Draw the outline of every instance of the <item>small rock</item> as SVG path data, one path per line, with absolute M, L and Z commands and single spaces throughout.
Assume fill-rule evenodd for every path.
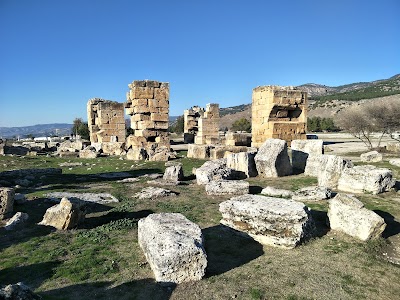
M 10 188 L 0 188 L 0 219 L 2 219 L 9 214 L 13 213 L 14 197 L 15 194 L 14 189 Z
M 360 155 L 360 157 L 361 161 L 366 162 L 379 162 L 383 160 L 383 158 L 382 154 L 376 151 L 369 151 L 371 152 L 364 153 Z
M 274 197 L 279 197 L 288 198 L 292 197 L 293 193 L 292 191 L 282 189 L 278 189 L 270 186 L 266 186 L 261 192 L 262 196 L 263 195 Z
M 400 158 L 393 158 L 395 159 L 390 159 L 389 162 L 389 164 L 399 167 L 400 167 Z
M 299 190 L 294 193 L 292 197 L 292 200 L 299 201 L 317 201 L 330 199 L 332 196 L 332 192 L 329 188 L 318 186 L 312 186 L 310 187 L 306 187 Z
M 167 167 L 163 176 L 163 179 L 167 181 L 171 181 L 175 182 L 183 180 L 184 178 L 183 170 L 182 165 L 173 165 L 168 167 Z
M 205 189 L 207 194 L 210 195 L 229 195 L 227 194 L 235 195 L 239 195 L 248 194 L 249 192 L 249 183 L 245 181 L 239 180 L 221 180 L 219 181 L 212 181 L 206 184 Z
M 171 196 L 175 196 L 177 195 L 175 192 L 161 188 L 155 187 L 146 187 L 140 192 L 135 194 L 134 197 L 136 197 L 139 199 L 149 199 L 163 197 Z
M 16 284 L 11 284 L 6 286 L 1 289 L 0 290 L 0 299 L 9 300 L 39 300 L 43 298 L 38 295 L 37 295 L 28 287 L 21 282 L 20 282 Z
M 29 217 L 30 216 L 26 213 L 18 212 L 6 223 L 5 228 L 7 230 L 12 230 L 24 224 Z

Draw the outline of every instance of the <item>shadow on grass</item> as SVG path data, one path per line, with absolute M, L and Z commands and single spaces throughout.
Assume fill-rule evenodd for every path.
M 35 289 L 41 285 L 45 281 L 53 276 L 53 270 L 62 262 L 54 261 L 50 261 L 48 262 L 39 263 L 23 266 L 13 267 L 4 269 L 0 271 L 0 282 L 5 285 L 14 284 L 21 281 L 30 287 L 30 288 Z
M 58 299 L 117 299 L 122 300 L 129 299 L 146 300 L 150 299 L 155 300 L 166 300 L 170 298 L 175 286 L 164 287 L 153 280 L 153 279 L 147 278 L 126 283 L 110 288 L 111 282 L 103 282 L 79 284 L 39 293 L 45 300 Z
M 250 185 L 249 188 L 249 193 L 252 194 L 260 194 L 263 189 L 261 186 Z
M 382 217 L 387 225 L 383 233 L 382 232 L 382 237 L 385 238 L 385 239 L 398 234 L 400 233 L 400 223 L 395 220 L 394 216 L 387 212 L 379 210 L 373 210 L 375 213 Z
M 208 259 L 208 266 L 206 272 L 206 277 L 222 274 L 230 270 L 243 265 L 251 261 L 264 254 L 263 250 L 263 246 L 249 237 L 245 237 L 242 233 L 222 225 L 218 225 L 204 229 L 203 230 L 205 241 L 205 246 Z
M 153 213 L 155 213 L 151 210 L 140 210 L 142 211 L 132 212 L 110 212 L 106 214 L 101 216 L 95 217 L 86 218 L 84 223 L 79 226 L 80 229 L 92 229 L 99 226 L 110 223 L 112 221 L 114 221 L 122 219 L 132 219 L 137 221 L 142 218 L 144 218 Z

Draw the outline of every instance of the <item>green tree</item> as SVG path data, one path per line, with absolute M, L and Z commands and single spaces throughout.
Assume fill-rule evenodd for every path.
M 182 115 L 177 118 L 173 124 L 172 123 L 169 129 L 170 132 L 179 133 L 183 133 L 184 129 L 184 116 Z
M 251 132 L 251 125 L 250 121 L 245 118 L 240 118 L 242 119 L 237 120 L 232 124 L 231 129 L 233 131 L 242 131 Z
M 84 122 L 81 118 L 75 118 L 73 122 L 73 126 L 71 130 L 71 133 L 76 135 L 76 134 L 81 136 L 82 139 L 90 140 L 90 134 L 88 126 L 88 123 Z

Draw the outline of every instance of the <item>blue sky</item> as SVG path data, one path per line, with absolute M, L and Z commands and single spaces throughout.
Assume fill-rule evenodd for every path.
M 89 98 L 97 97 L 124 102 L 128 83 L 134 80 L 149 79 L 170 82 L 170 115 L 181 115 L 186 108 L 211 102 L 220 103 L 221 107 L 250 103 L 253 88 L 260 85 L 298 85 L 311 82 L 335 86 L 355 82 L 382 79 L 400 73 L 400 0 L 353 0 L 317 1 L 217 0 L 190 1 L 186 0 L 153 1 L 91 0 L 0 0 L 0 126 L 21 126 L 50 123 L 71 123 L 76 116 L 86 120 L 86 104 Z

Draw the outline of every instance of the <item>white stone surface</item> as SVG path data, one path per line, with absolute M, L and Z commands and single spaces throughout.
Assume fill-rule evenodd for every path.
M 22 225 L 26 222 L 29 217 L 30 216 L 26 213 L 21 212 L 17 212 L 6 224 L 4 228 L 7 230 L 12 230 Z
M 258 174 L 255 163 L 254 158 L 256 154 L 256 152 L 240 152 L 238 153 L 232 153 L 228 155 L 227 156 L 227 167 L 244 173 L 247 177 L 254 177 Z
M 340 231 L 364 241 L 377 238 L 379 237 L 386 227 L 386 224 L 383 218 L 382 218 L 374 212 L 365 208 L 362 202 L 352 195 L 342 194 L 337 194 L 333 199 L 329 200 L 328 216 L 331 229 L 334 230 Z
M 200 227 L 190 221 L 181 214 L 175 213 L 160 213 L 156 214 L 152 214 L 138 222 L 138 241 L 148 261 L 157 281 L 163 284 L 178 284 L 184 282 L 201 280 L 205 274 L 205 270 L 207 265 L 207 257 L 203 243 L 203 236 Z
M 289 157 L 287 151 L 287 145 L 286 141 L 278 139 L 267 139 L 264 143 L 260 148 L 258 152 L 255 157 L 255 162 L 259 177 L 279 177 L 288 175 L 292 174 L 292 168 Z
M 270 186 L 266 186 L 261 192 L 261 194 L 272 197 L 276 197 L 291 198 L 293 194 L 293 192 L 289 190 L 279 189 Z
M 183 169 L 181 165 L 175 165 L 171 166 L 168 166 L 165 170 L 163 177 L 164 180 L 169 181 L 180 181 L 184 179 Z
M 312 232 L 314 226 L 310 216 L 308 208 L 302 203 L 291 200 L 280 198 L 267 197 L 258 195 L 241 195 L 220 203 L 219 209 L 222 214 L 221 224 L 225 225 L 250 236 L 255 240 L 262 244 L 286 248 L 294 248 L 304 238 Z
M 62 198 L 65 197 L 73 200 L 74 199 L 84 201 L 97 203 L 104 204 L 108 203 L 119 202 L 119 200 L 110 194 L 108 193 L 82 193 L 62 192 L 50 192 L 52 193 L 47 193 L 45 196 L 50 199 L 54 201 L 57 201 Z
M 376 151 L 369 151 L 371 152 L 364 153 L 360 155 L 360 157 L 361 161 L 366 162 L 379 162 L 383 160 L 383 158 L 382 154 Z
M 377 194 L 388 191 L 395 185 L 395 181 L 391 170 L 384 168 L 379 168 L 372 165 L 362 165 L 343 170 L 340 178 L 338 182 L 338 189 L 345 192 L 356 193 L 368 193 Z
M 221 180 L 226 179 L 237 179 L 238 172 L 237 172 L 232 169 L 228 168 L 226 164 L 228 160 L 224 159 L 214 160 L 205 162 L 200 168 L 197 168 L 195 172 L 196 176 L 197 184 L 202 185 L 206 184 L 211 181 Z
M 315 201 L 326 200 L 331 198 L 332 192 L 329 188 L 318 186 L 312 186 L 308 187 L 302 188 L 293 193 L 292 200 L 299 201 Z
M 309 155 L 323 155 L 323 140 L 294 140 L 291 142 L 292 162 L 292 167 L 298 171 L 304 172 L 307 161 Z
M 245 181 L 241 180 L 221 180 L 219 181 L 212 181 L 206 184 L 205 189 L 207 194 L 210 195 L 225 195 L 229 194 L 234 195 L 239 195 L 248 194 L 249 192 L 249 183 Z

